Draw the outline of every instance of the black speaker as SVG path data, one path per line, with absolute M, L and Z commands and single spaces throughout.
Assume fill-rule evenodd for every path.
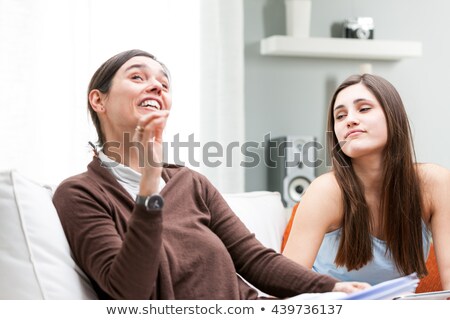
M 316 170 L 315 166 L 317 145 L 315 137 L 311 136 L 281 136 L 283 137 L 271 138 L 266 142 L 265 149 L 266 163 L 268 167 L 268 190 L 273 191 L 277 191 L 281 193 L 283 202 L 286 207 L 291 207 L 301 200 L 300 199 L 312 181 L 316 176 Z

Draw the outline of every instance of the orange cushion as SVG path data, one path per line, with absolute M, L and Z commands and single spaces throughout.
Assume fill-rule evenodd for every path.
M 282 240 L 281 251 L 282 253 L 286 245 L 289 235 L 291 231 L 292 226 L 296 211 L 298 207 L 299 203 L 296 203 L 292 209 L 292 211 L 291 216 L 284 232 L 283 238 Z
M 440 281 L 440 276 L 438 270 L 434 248 L 431 244 L 428 260 L 427 258 L 426 266 L 428 271 L 428 275 L 422 278 L 416 290 L 416 293 L 430 292 L 442 290 L 442 285 Z M 297 203 L 292 210 L 291 216 L 284 232 L 281 248 L 281 252 L 283 252 L 290 234 L 292 227 L 293 222 L 299 203 Z
M 434 248 L 431 244 L 428 260 L 427 258 L 426 266 L 428 271 L 428 275 L 421 279 L 419 284 L 416 290 L 416 293 L 430 292 L 437 291 L 442 291 L 442 285 L 440 281 L 440 276 L 438 270 Z

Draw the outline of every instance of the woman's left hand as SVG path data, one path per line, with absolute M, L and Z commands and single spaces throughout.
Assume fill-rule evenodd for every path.
M 337 282 L 332 290 L 332 292 L 340 292 L 351 293 L 363 290 L 371 287 L 371 285 L 367 283 L 363 282 Z

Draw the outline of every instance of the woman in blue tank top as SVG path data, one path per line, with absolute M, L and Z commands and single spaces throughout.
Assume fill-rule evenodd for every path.
M 401 99 L 397 91 L 390 82 L 378 76 L 365 74 L 351 76 L 338 87 L 331 100 L 328 113 L 328 148 L 332 162 L 332 170 L 316 179 L 306 191 L 297 209 L 289 239 L 284 250 L 284 254 L 302 265 L 343 280 L 364 281 L 374 284 L 415 272 L 421 277 L 427 274 L 425 262 L 428 255 L 432 234 L 443 289 L 450 289 L 450 178 L 450 171 L 438 165 L 415 163 L 414 151 L 408 119 Z

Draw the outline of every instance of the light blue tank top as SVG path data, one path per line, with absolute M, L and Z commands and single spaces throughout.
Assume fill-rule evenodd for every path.
M 326 233 L 313 266 L 313 270 L 319 273 L 329 275 L 343 281 L 358 281 L 367 282 L 373 285 L 403 276 L 397 269 L 393 260 L 390 255 L 390 251 L 386 252 L 386 242 L 375 237 L 371 236 L 373 249 L 373 259 L 360 269 L 350 271 L 345 267 L 337 267 L 334 262 L 339 245 L 341 229 Z M 422 220 L 422 233 L 424 256 L 426 261 L 429 253 L 431 233 Z

